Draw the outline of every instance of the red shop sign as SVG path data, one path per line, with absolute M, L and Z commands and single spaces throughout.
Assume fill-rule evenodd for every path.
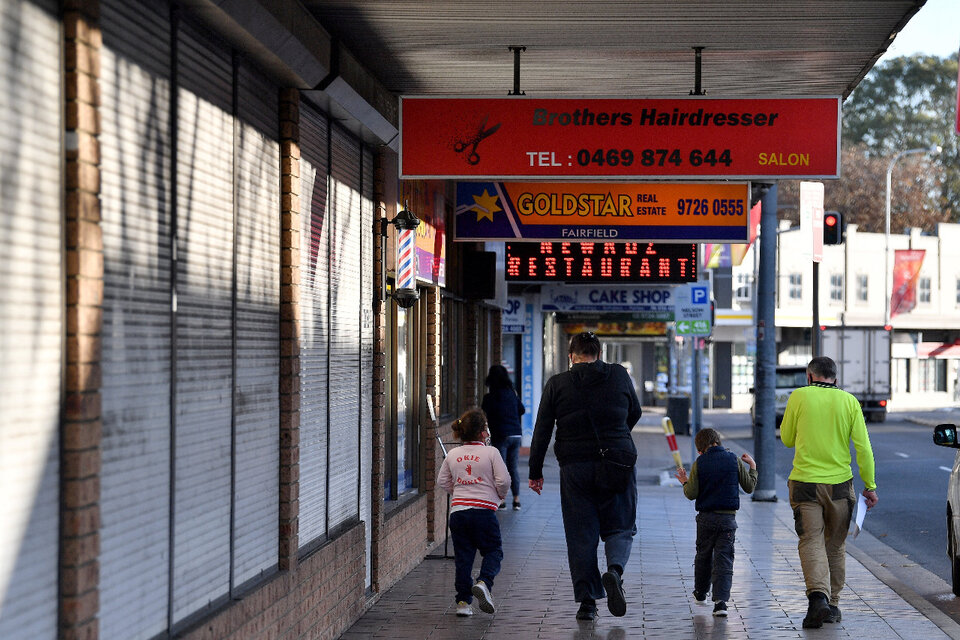
M 678 99 L 482 97 L 402 97 L 401 102 L 400 170 L 402 178 L 473 179 L 560 179 L 727 178 L 822 179 L 839 177 L 840 98 L 682 98 Z

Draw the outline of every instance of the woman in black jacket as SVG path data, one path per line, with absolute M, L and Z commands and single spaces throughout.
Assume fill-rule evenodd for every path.
M 492 445 L 498 448 L 511 476 L 511 490 L 513 497 L 513 510 L 520 510 L 518 460 L 521 443 L 521 432 L 520 416 L 524 413 L 525 409 L 516 392 L 505 368 L 500 365 L 492 365 L 489 370 L 485 382 L 489 390 L 484 396 L 481 406 L 487 417 Z M 505 508 L 505 503 L 501 503 L 500 508 Z

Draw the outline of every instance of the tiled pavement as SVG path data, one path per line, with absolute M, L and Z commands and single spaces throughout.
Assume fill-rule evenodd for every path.
M 544 472 L 547 480 L 541 497 L 526 489 L 526 459 L 521 460 L 523 510 L 498 511 L 504 542 L 504 561 L 493 592 L 498 611 L 492 616 L 476 610 L 471 618 L 456 617 L 453 599 L 454 566 L 441 544 L 434 554 L 388 591 L 341 637 L 345 639 L 373 638 L 410 639 L 538 638 L 607 639 L 742 639 L 816 638 L 925 639 L 960 637 L 960 626 L 939 620 L 948 634 L 918 611 L 849 554 L 847 560 L 847 585 L 841 595 L 842 622 L 814 630 L 801 629 L 806 607 L 791 510 L 786 502 L 755 502 L 743 496 L 738 521 L 734 580 L 728 619 L 713 618 L 711 605 L 698 605 L 692 598 L 695 527 L 693 502 L 686 500 L 678 486 L 660 486 L 659 475 L 672 464 L 660 425 L 660 414 L 646 413 L 634 433 L 638 446 L 639 509 L 638 533 L 623 581 L 629 610 L 621 619 L 608 614 L 604 601 L 597 602 L 601 613 L 595 622 L 576 621 L 561 518 L 556 462 L 551 449 Z M 689 463 L 689 444 L 680 446 L 685 463 Z

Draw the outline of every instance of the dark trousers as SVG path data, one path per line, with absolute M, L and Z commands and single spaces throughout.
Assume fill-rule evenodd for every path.
M 456 601 L 471 603 L 473 582 L 471 574 L 477 550 L 481 553 L 482 559 L 479 577 L 492 591 L 494 579 L 500 571 L 503 556 L 500 530 L 495 510 L 481 508 L 474 508 L 453 512 L 450 516 L 449 525 L 455 553 L 455 579 Z
M 600 538 L 604 541 L 604 548 L 607 566 L 617 565 L 625 569 L 630 555 L 633 539 L 636 533 L 637 493 L 635 472 L 631 477 L 628 488 L 622 492 L 614 493 L 597 487 L 594 479 L 600 461 L 566 463 L 560 469 L 560 485 L 562 514 L 575 602 L 581 602 L 586 599 L 597 600 L 605 596 L 598 565 L 597 552 Z
M 735 514 L 726 514 L 710 512 L 701 512 L 696 516 L 697 530 L 695 565 L 695 591 L 706 594 L 712 582 L 714 601 L 729 601 L 733 575 L 735 533 L 737 526 Z
M 518 468 L 519 452 L 521 445 L 521 436 L 509 436 L 497 445 L 511 477 L 511 492 L 514 498 L 519 497 L 520 485 L 520 480 Z

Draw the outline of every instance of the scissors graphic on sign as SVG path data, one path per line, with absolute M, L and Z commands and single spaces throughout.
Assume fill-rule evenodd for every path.
M 464 151 L 472 144 L 471 151 L 467 157 L 467 162 L 473 166 L 479 163 L 480 157 L 477 151 L 477 147 L 480 142 L 494 133 L 500 128 L 501 123 L 496 124 L 485 130 L 487 121 L 489 116 L 485 116 L 475 136 L 469 140 L 457 142 L 454 146 L 455 152 L 460 153 Z

